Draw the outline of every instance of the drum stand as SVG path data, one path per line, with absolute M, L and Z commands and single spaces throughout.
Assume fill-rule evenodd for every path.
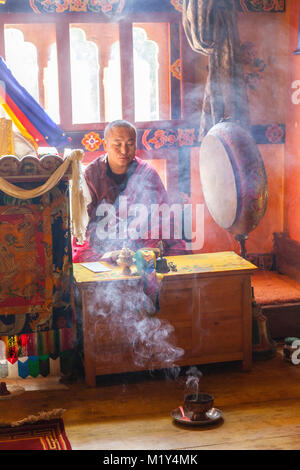
M 271 337 L 269 329 L 268 319 L 263 315 L 261 306 L 256 303 L 254 295 L 254 290 L 252 286 L 252 354 L 254 359 L 271 359 L 276 355 L 277 351 L 277 344 Z
M 246 234 L 237 234 L 239 235 L 235 235 L 235 239 L 239 242 L 240 246 L 240 255 L 241 257 L 246 259 L 247 258 L 246 247 L 246 240 L 248 239 L 248 235 Z
M 276 355 L 277 347 L 276 342 L 272 339 L 270 335 L 268 321 L 266 317 L 262 313 L 262 308 L 255 300 L 254 290 L 252 286 L 252 339 L 252 353 L 254 359 L 270 359 Z M 246 244 L 246 240 L 248 239 L 248 234 L 239 234 L 234 237 L 240 243 L 240 256 L 247 260 Z

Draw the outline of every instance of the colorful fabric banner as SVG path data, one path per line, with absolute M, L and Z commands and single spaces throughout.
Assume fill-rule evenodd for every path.
M 18 361 L 18 371 L 19 377 L 24 378 L 28 377 L 29 373 L 29 364 L 28 357 L 25 357 Z
M 33 377 L 37 377 L 39 374 L 39 358 L 36 356 L 32 356 L 28 359 L 28 363 L 29 375 Z
M 50 358 L 49 353 L 41 356 L 25 356 L 19 358 L 12 363 L 9 359 L 0 361 L 0 378 L 5 378 L 14 379 L 21 378 L 25 379 L 28 377 L 33 377 L 35 378 L 39 376 L 46 377 L 50 375 L 56 377 L 61 375 L 61 373 L 65 374 L 69 373 L 73 355 L 72 350 L 64 351 L 59 354 L 55 360 Z
M 17 379 L 18 377 L 18 361 L 17 361 L 13 364 L 9 362 L 8 363 L 8 374 L 9 378 L 13 379 Z
M 44 110 L 28 92 L 18 83 L 2 58 L 0 56 L 0 92 L 1 104 L 16 126 L 25 138 L 30 140 L 36 146 L 46 146 L 63 147 L 69 145 L 69 139 L 66 135 L 52 120 Z
M 0 377 L 3 378 L 7 377 L 8 375 L 8 362 L 6 361 L 0 361 Z
M 12 363 L 16 362 L 19 359 L 24 357 L 39 356 L 40 358 L 46 355 L 50 356 L 55 360 L 64 351 L 71 350 L 73 347 L 73 328 L 64 328 L 62 329 L 41 331 L 33 333 L 9 336 L 7 337 L 0 336 L 1 345 L 3 346 L 0 360 L 8 359 Z
M 50 372 L 50 364 L 49 355 L 46 354 L 46 355 L 39 357 L 39 373 L 44 377 L 48 376 Z

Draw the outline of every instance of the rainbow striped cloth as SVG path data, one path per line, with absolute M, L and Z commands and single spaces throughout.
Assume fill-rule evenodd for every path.
M 50 375 L 60 375 L 60 373 L 68 374 L 73 347 L 73 331 L 71 327 L 58 330 L 53 330 L 34 333 L 0 337 L 0 377 L 3 378 L 7 377 L 12 378 L 20 377 L 25 378 L 29 376 L 36 377 L 39 375 L 45 376 Z
M 20 85 L 11 72 L 2 58 L 0 56 L 0 103 L 15 125 L 25 138 L 29 140 L 36 148 L 40 146 L 45 147 L 50 146 L 62 148 L 70 144 L 70 139 L 48 115 L 32 96 L 28 93 L 26 89 Z

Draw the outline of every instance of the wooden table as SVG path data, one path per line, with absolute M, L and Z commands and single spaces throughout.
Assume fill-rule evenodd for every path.
M 140 278 L 136 272 L 129 276 L 124 276 L 119 267 L 109 266 L 112 271 L 96 274 L 79 264 L 73 264 L 73 271 L 76 284 L 80 290 L 82 298 L 84 357 L 86 384 L 92 387 L 96 386 L 96 375 L 109 374 L 166 367 L 165 361 L 144 357 L 144 361 L 136 360 L 135 353 L 138 349 L 134 335 L 138 327 L 146 325 L 146 330 L 151 331 L 151 323 L 156 328 L 158 320 L 164 325 L 173 327 L 174 331 L 170 338 L 170 346 L 184 349 L 184 354 L 175 362 L 179 366 L 231 361 L 242 361 L 243 369 L 250 370 L 252 363 L 252 319 L 251 296 L 251 274 L 258 268 L 233 252 L 214 253 L 168 257 L 167 260 L 176 263 L 177 271 L 161 275 L 159 301 L 161 310 L 153 316 L 143 319 L 138 311 L 141 288 Z M 137 343 L 143 341 L 139 330 Z

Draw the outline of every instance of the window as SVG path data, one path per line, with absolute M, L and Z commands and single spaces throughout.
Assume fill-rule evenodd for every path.
M 71 70 L 72 96 L 72 123 L 75 124 L 104 122 L 116 118 L 120 118 L 122 114 L 120 90 L 121 90 L 120 67 L 120 58 L 118 25 L 109 23 L 100 25 L 96 23 L 70 24 L 70 48 Z
M 27 91 L 39 102 L 39 84 L 38 75 L 39 71 L 37 53 L 37 48 L 33 43 L 25 41 L 23 31 L 15 27 L 5 28 L 5 51 L 7 64 L 14 76 Z M 22 60 L 18 60 L 18 56 Z
M 146 31 L 143 28 L 135 27 L 133 29 L 133 41 L 134 77 L 135 111 L 135 121 L 149 121 L 159 119 L 159 110 L 158 81 L 158 46 L 155 42 L 148 39 Z
M 122 105 L 121 82 L 120 55 L 120 45 L 119 41 L 112 43 L 109 55 L 109 59 L 107 65 L 104 69 L 103 80 L 105 107 L 104 111 L 105 121 L 109 122 L 118 119 L 122 119 Z
M 43 79 L 44 90 L 45 110 L 54 121 L 58 124 L 60 123 L 59 108 L 59 100 L 58 77 L 57 54 L 57 48 L 56 43 L 52 43 L 50 47 L 49 58 L 48 63 L 44 70 L 44 81 Z
M 144 24 L 133 23 L 133 52 L 134 65 L 135 121 L 149 121 L 170 119 L 170 109 L 169 68 L 169 44 L 168 23 L 142 23 Z
M 57 57 L 56 32 L 54 24 L 46 23 L 48 24 L 5 24 L 4 31 L 5 59 L 8 66 L 15 77 L 19 82 L 35 99 L 46 111 L 55 122 L 59 123 L 60 119 L 59 114 L 58 72 Z
M 71 69 L 72 110 L 72 122 L 76 124 L 79 123 L 100 122 L 99 82 L 99 63 L 98 59 L 99 53 L 97 45 L 93 42 L 87 40 L 86 35 L 83 29 L 71 26 L 70 31 L 70 47 Z
M 84 15 L 75 15 L 85 20 L 80 22 L 71 22 L 72 15 L 65 14 L 63 22 L 52 23 L 44 18 L 42 23 L 14 23 L 4 25 L 4 38 L 5 60 L 16 78 L 41 105 L 55 122 L 67 131 L 103 129 L 107 121 L 123 118 L 135 123 L 139 127 L 149 123 L 182 119 L 181 105 L 180 44 L 180 23 L 160 22 L 138 22 L 122 21 L 118 23 L 106 22 L 89 22 Z
M 130 17 L 92 14 L 93 13 L 72 12 L 41 14 L 27 13 L 23 15 L 16 13 L 0 15 L 0 49 L 9 67 L 18 80 L 34 97 L 52 118 L 71 138 L 70 147 L 86 149 L 84 162 L 89 163 L 103 151 L 102 133 L 107 122 L 117 119 L 126 119 L 135 124 L 138 130 L 138 156 L 149 161 L 158 171 L 171 196 L 177 193 L 179 186 L 179 178 L 180 138 L 175 129 L 188 126 L 193 127 L 193 111 L 195 104 L 191 90 L 195 80 L 190 49 L 187 44 L 181 23 L 181 15 L 176 13 L 132 12 Z

